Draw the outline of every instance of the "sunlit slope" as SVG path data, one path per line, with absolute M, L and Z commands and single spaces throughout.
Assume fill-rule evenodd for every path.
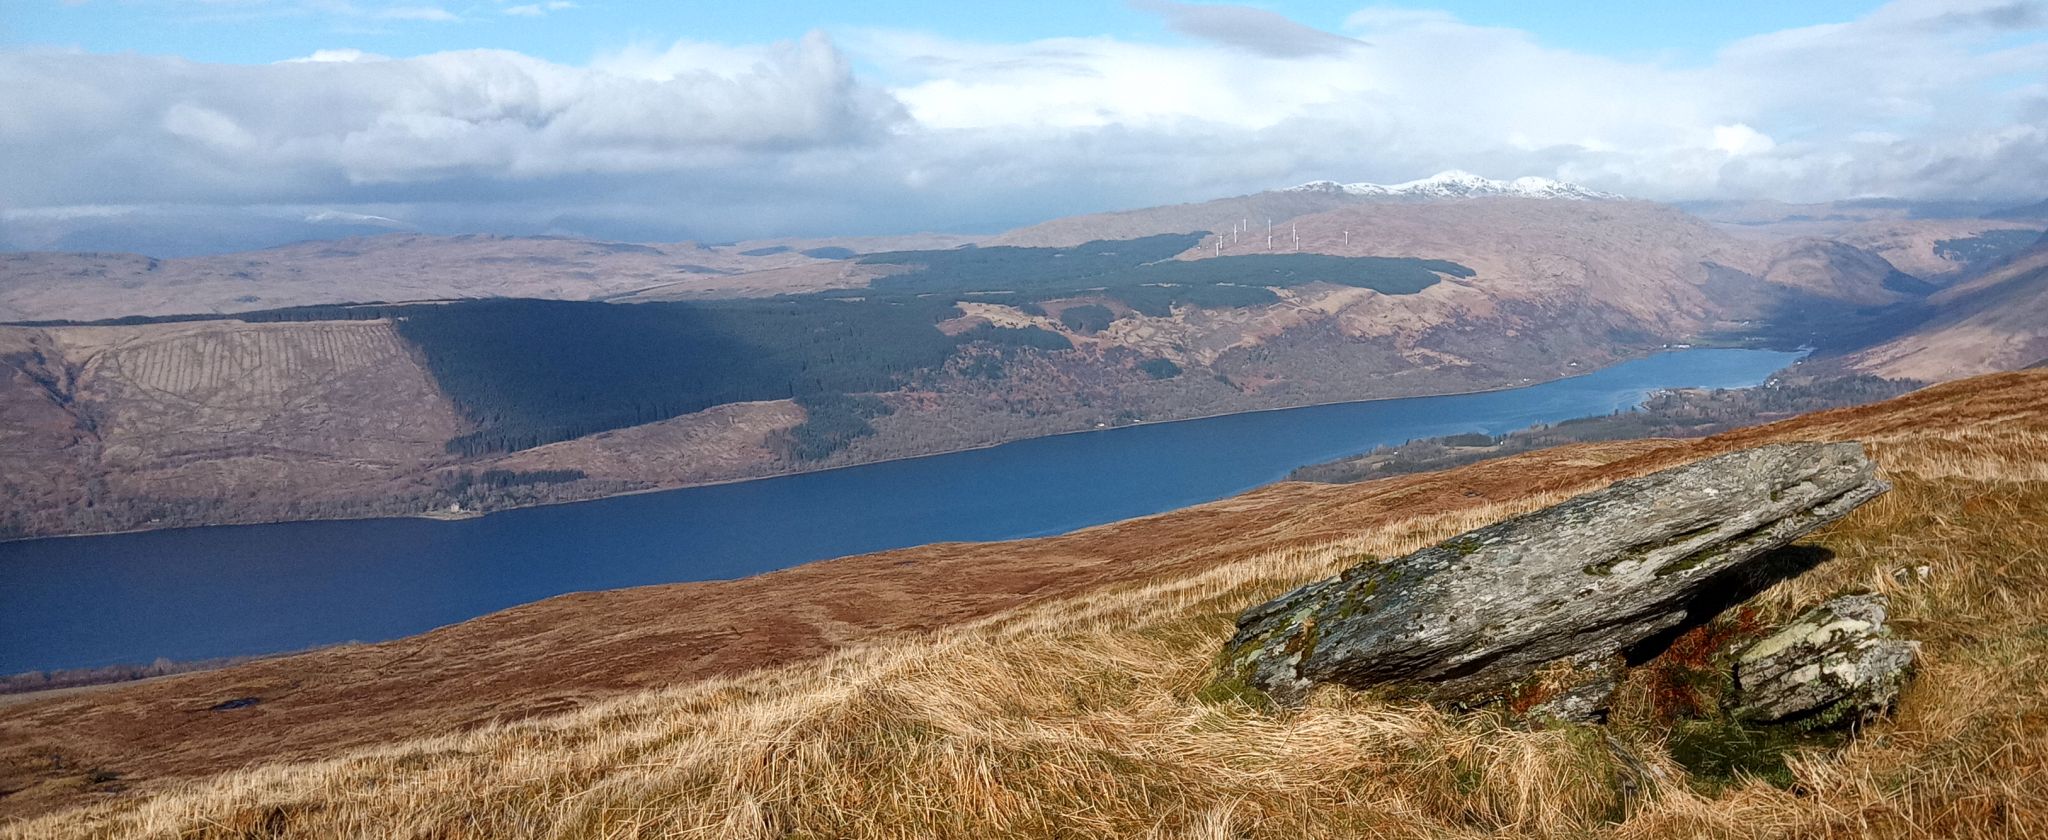
M 327 652 L 4 710 L 0 725 L 9 771 L 0 805 L 18 814 L 82 804 L 11 828 L 24 836 L 1064 836 L 2027 836 L 2048 829 L 2037 786 L 2048 763 L 2048 417 L 2048 370 L 1971 379 L 1868 407 L 1829 412 L 1703 440 L 1597 444 L 1550 450 L 1444 472 L 1344 486 L 1284 484 L 1210 505 L 1052 539 L 980 546 L 937 546 L 836 561 L 744 581 L 566 596 L 402 642 Z M 1493 721 L 1329 692 L 1291 719 L 1197 696 L 1237 610 L 1369 554 L 1389 555 L 1613 480 L 1768 441 L 1862 439 L 1898 489 L 1812 539 L 1837 557 L 1759 599 L 1767 620 L 1853 587 L 1889 594 L 1895 626 L 1924 645 L 1924 665 L 1892 722 L 1870 727 L 1849 750 L 1799 758 L 1790 789 L 1739 779 L 1695 788 L 1650 729 L 1520 731 Z M 76 767 L 120 772 L 128 794 L 91 796 L 110 782 L 27 771 L 53 753 Z M 1639 759 L 1661 780 L 1654 794 L 1624 801 L 1620 763 Z M 348 745 L 366 748 L 341 757 L 204 776 L 247 763 L 338 755 Z M 240 717 L 203 709 L 242 695 L 267 697 Z
M 2048 236 L 1988 272 L 1969 279 L 1931 298 L 1934 316 L 1904 334 L 1849 358 L 1851 366 L 1881 375 L 1933 381 L 2025 367 L 2048 358 Z

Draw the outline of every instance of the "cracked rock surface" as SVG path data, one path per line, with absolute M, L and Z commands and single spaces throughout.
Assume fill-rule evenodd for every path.
M 1895 699 L 1918 650 L 1917 643 L 1893 638 L 1885 625 L 1886 601 L 1879 595 L 1854 595 L 1836 598 L 1804 612 L 1770 636 L 1753 643 L 1738 653 L 1735 666 L 1736 704 L 1732 711 L 1737 717 L 1764 723 L 1807 718 L 1824 724 L 1883 712 Z
M 1767 572 L 1764 556 L 1889 490 L 1857 443 L 1783 443 L 1727 454 L 1621 482 L 1550 507 L 1472 531 L 1394 560 L 1367 562 L 1243 612 L 1223 658 L 1223 679 L 1261 690 L 1281 705 L 1297 704 L 1315 684 L 1330 683 L 1361 689 L 1378 687 L 1436 702 L 1477 705 L 1526 689 L 1534 673 L 1549 666 L 1604 669 L 1632 647 L 1677 627 L 1706 621 L 1726 607 L 1726 591 Z M 1573 697 L 1567 706 L 1591 715 L 1605 697 Z M 1768 666 L 1760 663 L 1751 673 L 1761 681 Z

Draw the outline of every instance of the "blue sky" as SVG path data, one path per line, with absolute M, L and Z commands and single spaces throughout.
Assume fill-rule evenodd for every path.
M 74 47 L 93 52 L 137 51 L 216 62 L 263 63 L 308 55 L 319 49 L 350 48 L 399 57 L 453 49 L 507 49 L 570 64 L 631 43 L 666 43 L 681 39 L 747 43 L 793 38 L 807 31 L 883 27 L 926 30 L 959 39 L 1011 41 L 1082 35 L 1111 35 L 1143 41 L 1173 38 L 1157 17 L 1115 0 L 1043 0 L 1031 3 L 964 3 L 934 0 L 779 0 L 775 2 L 628 2 L 624 0 L 576 0 L 577 6 L 534 16 L 507 14 L 504 9 L 528 5 L 522 0 L 505 2 L 295 3 L 254 0 L 8 0 L 0 31 L 9 45 Z M 1625 57 L 1659 57 L 1682 62 L 1698 61 L 1726 42 L 1754 34 L 1854 18 L 1879 6 L 1868 0 L 1730 0 L 1706 2 L 1468 0 L 1415 6 L 1447 10 L 1469 23 L 1526 30 L 1552 46 Z M 1337 29 L 1362 3 L 1319 1 L 1255 4 L 1316 28 Z M 430 9 L 446 12 L 450 20 L 379 18 L 380 13 Z
M 1727 1 L 1715 3 L 1458 0 L 1393 7 L 1327 0 L 1261 5 L 1150 0 L 981 4 L 916 0 L 736 3 L 534 0 L 0 0 L 0 248 L 114 248 L 168 254 L 378 230 L 567 234 L 651 241 L 1004 229 L 1062 215 L 1209 199 L 1319 180 L 1398 182 L 1456 168 L 1495 178 L 1543 175 L 1637 198 L 1814 201 L 1866 197 L 2030 203 L 2048 194 L 2048 0 Z

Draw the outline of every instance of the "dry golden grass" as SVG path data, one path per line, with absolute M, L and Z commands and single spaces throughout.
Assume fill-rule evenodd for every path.
M 1194 837 L 2048 837 L 2048 411 L 2033 405 L 1957 419 L 1906 398 L 1892 413 L 1797 426 L 1802 434 L 1859 432 L 1898 489 L 1816 537 L 1836 559 L 1756 599 L 1770 619 L 1850 587 L 1889 594 L 1896 627 L 1924 643 L 1922 667 L 1892 720 L 1869 727 L 1846 749 L 1798 754 L 1790 789 L 1748 779 L 1711 795 L 1697 792 L 1651 728 L 1512 728 L 1488 713 L 1457 715 L 1324 689 L 1302 713 L 1281 718 L 1239 702 L 1195 699 L 1238 609 L 1371 554 L 1390 555 L 1590 488 L 1562 486 L 1482 509 L 1415 516 L 1351 540 L 1266 554 L 1170 579 L 1105 588 L 924 635 L 848 648 L 807 663 L 645 693 L 556 718 L 402 743 L 317 763 L 262 767 L 1 827 L 8 837 Z M 1698 451 L 1793 435 L 1768 431 L 1742 433 Z M 1627 778 L 1643 779 L 1649 790 L 1624 796 Z

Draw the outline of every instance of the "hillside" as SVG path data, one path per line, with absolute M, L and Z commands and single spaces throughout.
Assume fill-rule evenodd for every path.
M 30 820 L 0 827 L 19 836 L 601 835 L 606 836 L 1041 836 L 1062 831 L 1108 836 L 2027 836 L 2048 826 L 2031 784 L 2048 760 L 2048 685 L 2037 666 L 2048 645 L 2048 372 L 2018 372 L 1939 386 L 1877 405 L 1822 413 L 1700 440 L 1589 444 L 1348 486 L 1282 484 L 1196 508 L 1047 539 L 989 545 L 941 545 L 838 560 L 743 580 L 563 596 L 398 642 L 331 650 L 0 707 L 0 812 Z M 1889 594 L 1895 623 L 1922 642 L 1925 664 L 1891 721 L 1870 727 L 1847 749 L 1804 753 L 1790 766 L 1791 790 L 1755 778 L 1694 775 L 1666 750 L 1655 729 L 1620 731 L 1619 742 L 1580 728 L 1516 729 L 1484 713 L 1456 715 L 1359 696 L 1324 695 L 1292 718 L 1195 696 L 1236 611 L 1369 554 L 1391 555 L 1616 479 L 1767 441 L 1861 439 L 1897 490 L 1814 538 L 1834 559 L 1760 597 L 1761 619 L 1779 617 L 1851 586 Z M 1642 761 L 1658 781 L 1655 795 L 1627 805 L 1613 782 L 1622 761 Z
M 1739 226 L 1723 226 L 1737 236 L 1762 239 L 1808 239 L 1829 240 L 1863 250 L 1882 258 L 1899 270 L 1931 283 L 1946 284 L 1993 264 L 2027 245 L 2047 227 L 2042 221 L 2022 219 L 1895 219 L 1798 220 Z
M 1581 201 L 1504 197 L 1427 201 L 1382 199 L 1330 189 L 1273 192 L 1226 200 L 1064 219 L 1003 234 L 991 243 L 1026 245 L 1066 245 L 1090 236 L 1137 237 L 1178 230 L 1222 231 L 1182 258 L 1293 251 L 1298 234 L 1300 251 L 1345 256 L 1428 256 L 1472 267 L 1486 281 L 1476 289 L 1492 300 L 1461 308 L 1494 311 L 1502 301 L 1547 300 L 1583 295 L 1578 304 L 1612 312 L 1618 322 L 1637 328 L 1696 330 L 1718 323 L 1757 319 L 1794 300 L 1814 299 L 1857 306 L 1884 306 L 1913 298 L 1920 292 L 1885 257 L 1854 245 L 1818 237 L 1737 235 L 1670 206 L 1634 201 Z M 1263 224 L 1269 215 L 1278 225 L 1269 248 Z M 1247 234 L 1230 233 L 1248 213 L 1253 223 Z M 1403 317 L 1379 314 L 1372 319 L 1400 321 Z
M 252 252 L 164 259 L 135 254 L 33 252 L 0 254 L 0 321 L 89 320 L 138 315 L 239 312 L 298 305 L 485 297 L 523 297 L 588 300 L 658 289 L 674 297 L 744 297 L 863 285 L 870 275 L 849 271 L 845 259 L 859 252 L 921 247 L 946 248 L 971 240 L 957 236 L 917 235 L 899 237 L 753 241 L 722 245 L 695 243 L 636 244 L 551 237 L 389 234 L 336 240 L 309 241 Z
M 679 485 L 752 477 L 788 467 L 773 441 L 804 421 L 804 413 L 788 401 L 726 402 L 624 430 L 512 454 L 451 455 L 448 443 L 480 434 L 417 348 L 388 319 L 252 323 L 230 320 L 86 327 L 0 327 L 0 475 L 0 536 L 91 532 L 268 520 L 418 514 L 460 504 L 470 508 L 594 496 L 653 486 L 654 476 Z M 462 486 L 463 476 L 506 472 L 498 487 Z M 574 472 L 573 483 L 543 483 L 550 470 Z
M 1972 265 L 2004 257 L 2011 232 L 1900 218 L 1858 240 L 1731 231 L 1665 205 L 1576 194 L 1559 184 L 1444 178 L 1399 185 L 1311 186 L 1213 202 L 1047 222 L 965 249 L 957 236 L 654 246 L 547 238 L 380 236 L 177 261 L 95 254 L 0 255 L 0 308 L 39 315 L 233 310 L 247 322 L 63 324 L 1 328 L 0 360 L 19 371 L 0 393 L 0 412 L 22 421 L 1 449 L 0 536 L 31 536 L 318 517 L 468 512 L 879 461 L 1106 426 L 1330 402 L 1489 390 L 1557 379 L 1678 344 L 1739 342 L 1853 351 L 1932 317 L 1956 295 L 1898 269 L 1883 253 L 1942 252 Z M 266 394 L 238 408 L 238 388 L 176 378 L 227 358 Z M 277 302 L 456 299 L 414 306 L 271 308 Z M 123 387 L 124 360 L 147 349 L 151 375 L 173 380 Z M 373 363 L 334 341 L 373 333 L 392 338 Z M 1248 217 L 1284 217 L 1271 244 Z M 1885 375 L 1940 379 L 1948 373 L 1925 365 Z M 1972 332 L 2006 337 L 2027 328 L 2018 321 Z M 2011 365 L 1999 358 L 1956 370 L 1976 373 Z M 1960 290 L 1984 281 L 1937 275 Z M 342 417 L 359 402 L 375 416 Z
M 420 471 L 446 460 L 441 444 L 465 425 L 387 320 L 284 325 L 231 322 L 106 327 L 89 330 L 0 328 L 0 369 L 10 376 L 0 392 L 0 410 L 16 421 L 0 444 L 1 482 L 0 534 L 127 528 L 197 514 L 210 519 L 227 507 L 283 512 L 281 502 L 360 515 L 394 511 L 387 500 L 409 495 Z
M 1941 380 L 2024 367 L 2048 356 L 2048 236 L 2027 249 L 2004 260 L 1995 268 L 1944 290 L 1928 300 L 1935 315 L 1912 330 L 1848 358 L 1845 363 L 1857 369 L 1890 377 Z

